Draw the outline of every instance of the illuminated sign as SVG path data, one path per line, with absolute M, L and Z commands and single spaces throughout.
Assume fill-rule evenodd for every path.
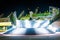
M 11 22 L 0 22 L 0 26 L 11 26 L 12 25 Z
M 11 26 L 10 18 L 0 18 L 0 26 Z

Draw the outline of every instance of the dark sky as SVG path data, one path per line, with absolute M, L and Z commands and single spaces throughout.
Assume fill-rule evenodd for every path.
M 53 6 L 60 7 L 59 3 L 60 5 L 60 2 L 53 0 L 0 0 L 0 13 L 4 13 L 16 10 L 23 10 L 29 8 L 34 8 L 32 10 L 37 7 L 40 6 L 38 7 L 42 8 L 46 7 L 47 9 L 47 6 Z

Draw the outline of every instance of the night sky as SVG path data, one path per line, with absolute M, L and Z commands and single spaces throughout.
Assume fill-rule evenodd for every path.
M 17 11 L 18 13 L 22 11 L 22 10 L 26 10 L 25 11 L 29 8 L 34 11 L 36 7 L 39 7 L 41 12 L 43 10 L 44 12 L 44 9 L 48 9 L 49 6 L 53 6 L 60 7 L 59 3 L 60 5 L 60 2 L 53 0 L 39 0 L 41 1 L 35 0 L 0 0 L 0 14 L 3 13 L 7 14 L 12 11 Z

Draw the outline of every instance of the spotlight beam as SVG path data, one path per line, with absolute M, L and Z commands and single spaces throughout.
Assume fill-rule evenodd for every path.
M 11 34 L 18 34 L 22 35 L 23 34 L 24 35 L 26 31 L 26 29 L 24 28 L 17 28 L 10 33 Z
M 48 34 L 50 32 L 44 28 L 35 28 L 36 35 L 37 34 Z
M 33 24 L 33 28 L 38 28 L 43 21 L 41 20 L 36 20 L 34 26 Z

